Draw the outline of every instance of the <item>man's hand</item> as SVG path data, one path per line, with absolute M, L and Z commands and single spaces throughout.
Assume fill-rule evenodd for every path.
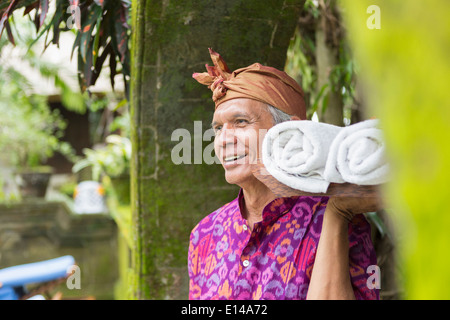
M 344 218 L 350 222 L 356 214 L 378 211 L 383 207 L 380 197 L 331 197 L 328 202 L 327 208 L 336 214 Z

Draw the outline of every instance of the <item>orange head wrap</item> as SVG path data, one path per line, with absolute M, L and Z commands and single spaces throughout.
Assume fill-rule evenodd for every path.
M 249 98 L 269 104 L 278 109 L 292 116 L 297 116 L 302 120 L 306 119 L 306 111 L 303 91 L 296 81 L 284 72 L 274 68 L 255 63 L 247 67 L 238 69 L 232 72 L 228 68 L 225 62 L 219 54 L 210 49 L 209 50 L 214 66 L 210 66 L 206 65 L 207 72 L 203 73 L 194 73 L 192 77 L 200 83 L 208 86 L 213 92 L 213 99 L 216 108 L 222 103 L 229 100 L 237 98 Z

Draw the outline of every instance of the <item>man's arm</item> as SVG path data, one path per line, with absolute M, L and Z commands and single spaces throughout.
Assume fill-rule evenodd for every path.
M 348 221 L 332 211 L 331 207 L 327 206 L 324 214 L 322 230 L 318 246 L 307 297 L 307 299 L 356 299 L 351 284 L 349 268 L 349 252 L 348 229 Z

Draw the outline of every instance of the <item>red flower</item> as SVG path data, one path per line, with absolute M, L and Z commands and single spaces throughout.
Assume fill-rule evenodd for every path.
M 216 101 L 225 95 L 227 90 L 223 83 L 230 78 L 231 73 L 226 63 L 220 55 L 216 52 L 209 48 L 210 55 L 213 62 L 214 66 L 205 65 L 207 72 L 201 73 L 195 73 L 191 76 L 201 84 L 207 85 L 209 89 L 213 90 L 213 100 Z

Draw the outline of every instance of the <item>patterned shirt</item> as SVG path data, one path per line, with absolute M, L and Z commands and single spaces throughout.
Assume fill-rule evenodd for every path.
M 189 299 L 278 299 L 305 299 L 307 294 L 322 226 L 323 216 L 329 197 L 292 197 L 275 199 L 264 208 L 261 222 L 256 223 L 251 231 L 241 213 L 243 194 L 242 189 L 237 198 L 204 218 L 191 232 L 188 265 L 190 280 Z M 372 244 L 370 226 L 363 215 L 357 215 L 349 225 L 349 254 L 351 282 L 356 299 L 379 299 L 378 289 L 369 289 L 366 282 L 370 274 L 366 272 L 369 265 L 376 265 L 376 255 Z

